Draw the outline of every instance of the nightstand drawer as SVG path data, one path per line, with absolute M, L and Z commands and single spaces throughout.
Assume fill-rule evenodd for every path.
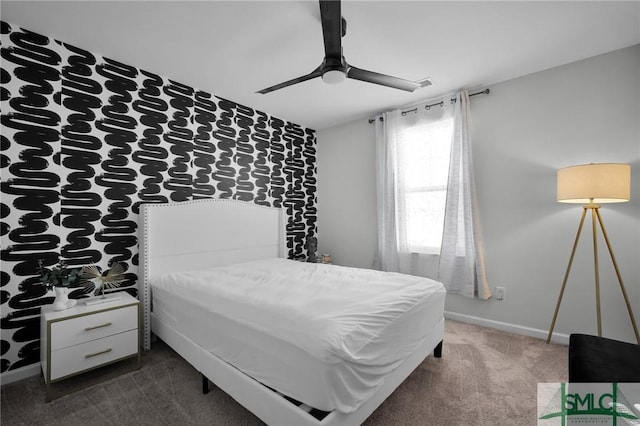
M 64 320 L 51 323 L 51 352 L 64 348 L 76 345 L 131 330 L 138 325 L 138 306 L 129 306 L 121 308 L 104 311 L 89 315 L 84 315 Z
M 51 375 L 50 380 L 54 380 L 104 364 L 138 353 L 139 334 L 137 329 L 99 339 L 51 352 Z

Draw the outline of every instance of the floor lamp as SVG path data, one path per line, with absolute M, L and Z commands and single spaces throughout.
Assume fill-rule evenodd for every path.
M 599 224 L 611 258 L 638 344 L 640 344 L 640 337 L 628 296 L 600 213 L 600 204 L 630 201 L 630 168 L 629 164 L 607 163 L 593 163 L 560 169 L 557 174 L 557 198 L 559 202 L 583 204 L 583 211 L 561 288 L 546 343 L 550 342 L 567 281 L 587 212 L 590 211 L 592 220 L 593 251 L 595 271 L 595 292 L 598 336 L 602 336 L 600 298 L 600 291 L 597 234 L 597 225 Z

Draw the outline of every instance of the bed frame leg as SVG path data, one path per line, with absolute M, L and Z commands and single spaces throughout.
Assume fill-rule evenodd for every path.
M 209 381 L 207 377 L 203 374 L 201 374 L 202 378 L 202 393 L 204 394 L 208 394 L 209 392 Z
M 439 341 L 441 342 L 434 348 L 434 357 L 437 358 L 441 358 L 442 356 L 443 341 Z

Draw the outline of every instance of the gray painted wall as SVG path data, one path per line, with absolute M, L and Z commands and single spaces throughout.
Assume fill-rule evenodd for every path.
M 635 46 L 490 86 L 491 95 L 472 97 L 471 125 L 480 213 L 483 227 L 488 277 L 492 286 L 506 287 L 506 300 L 484 302 L 456 296 L 448 296 L 446 308 L 451 317 L 543 337 L 549 327 L 582 210 L 579 205 L 557 203 L 555 199 L 556 172 L 558 168 L 592 162 L 626 162 L 632 166 L 632 200 L 628 203 L 604 205 L 601 211 L 637 320 L 640 313 L 640 46 Z M 370 268 L 375 252 L 376 234 L 373 126 L 364 119 L 318 132 L 319 247 L 321 252 L 331 253 L 336 264 Z M 596 333 L 593 255 L 591 233 L 588 226 L 582 235 L 555 330 L 564 335 L 574 332 Z M 605 244 L 601 237 L 599 247 L 604 336 L 634 341 L 630 322 Z

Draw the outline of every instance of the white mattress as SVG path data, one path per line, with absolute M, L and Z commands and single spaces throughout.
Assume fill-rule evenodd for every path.
M 304 263 L 282 259 L 268 259 L 215 268 L 166 274 L 151 281 L 154 315 L 199 345 L 260 382 L 312 407 L 327 411 L 352 412 L 383 383 L 385 374 L 393 370 L 418 347 L 433 328 L 442 321 L 445 292 L 443 285 L 430 279 L 400 274 L 319 264 Z

